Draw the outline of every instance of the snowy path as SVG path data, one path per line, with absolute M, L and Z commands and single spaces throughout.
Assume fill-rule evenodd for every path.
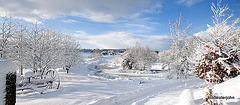
M 194 89 L 196 85 L 197 84 L 201 85 L 202 83 L 201 81 L 197 81 L 193 82 L 192 80 L 177 80 L 173 81 L 167 80 L 166 79 L 164 83 L 163 81 L 165 80 L 161 81 L 163 82 L 163 84 L 154 86 L 155 87 L 150 87 L 143 89 L 132 92 L 126 93 L 128 94 L 123 94 L 112 97 L 108 99 L 100 100 L 92 105 L 105 105 L 103 104 L 114 105 L 116 104 L 121 105 L 142 105 L 148 101 L 152 98 L 160 94 L 162 94 L 170 92 L 174 90 L 177 91 L 175 90 L 182 92 L 180 91 L 187 88 L 191 88 Z M 168 97 L 170 101 L 173 97 Z M 167 97 L 166 95 L 165 98 Z M 177 95 L 176 97 L 178 97 Z M 158 104 L 160 104 L 159 102 Z M 168 81 L 170 82 L 167 82 Z M 177 103 L 177 100 L 176 101 Z
M 95 71 L 96 72 L 100 71 L 95 69 L 95 66 L 100 63 L 93 60 L 88 60 L 83 64 L 70 70 L 70 73 L 68 74 L 64 71 L 60 70 L 59 74 L 61 78 L 61 84 L 60 89 L 56 90 L 49 90 L 40 95 L 39 92 L 21 92 L 17 94 L 17 101 L 16 105 L 92 105 L 90 104 L 97 105 L 174 105 L 178 103 L 180 96 L 181 92 L 185 89 L 192 89 L 194 96 L 194 100 L 196 105 L 200 105 L 203 101 L 202 99 L 204 95 L 203 89 L 204 85 L 204 81 L 199 79 L 195 77 L 191 77 L 188 79 L 171 79 L 171 80 L 161 77 L 128 78 L 118 77 L 114 77 L 103 75 L 95 75 Z M 239 90 L 238 88 L 240 84 L 235 84 L 240 82 L 240 77 L 232 79 L 231 81 L 216 86 L 216 91 L 223 94 L 225 96 L 233 96 L 236 98 L 233 100 L 226 100 L 231 105 L 239 105 L 240 99 Z M 144 81 L 145 83 L 139 84 L 140 81 Z
M 61 78 L 61 84 L 60 89 L 56 90 L 51 90 L 47 91 L 43 94 L 39 94 L 38 92 L 25 93 L 17 95 L 17 101 L 16 105 L 45 105 L 43 104 L 50 105 L 87 105 L 91 104 L 98 105 L 111 105 L 115 104 L 122 105 L 128 105 L 132 104 L 143 105 L 141 104 L 153 105 L 152 102 L 160 104 L 160 102 L 167 101 L 173 98 L 175 98 L 169 102 L 174 104 L 178 102 L 178 98 L 182 90 L 188 88 L 193 88 L 198 85 L 202 83 L 202 80 L 194 78 L 183 80 L 170 80 L 163 78 L 157 78 L 149 77 L 146 81 L 146 78 L 137 78 L 133 79 L 125 78 L 115 78 L 117 79 L 112 78 L 108 79 L 109 78 L 94 75 L 94 72 L 90 72 L 91 69 L 92 71 L 97 63 L 90 60 L 83 64 L 71 70 L 69 75 L 64 72 L 66 71 L 59 71 Z M 138 82 L 143 80 L 147 82 L 140 84 Z M 159 102 L 157 102 L 153 99 L 162 100 Z M 173 93 L 173 95 L 165 95 L 168 93 Z M 166 105 L 172 105 L 167 103 L 163 103 Z M 157 99 L 160 97 L 165 96 L 161 99 Z
M 17 101 L 16 105 L 44 105 L 42 104 L 51 105 L 87 105 L 95 102 L 99 100 L 115 96 L 116 95 L 125 93 L 132 90 L 139 89 L 143 88 L 143 85 L 138 85 L 138 81 L 126 80 L 122 79 L 118 80 L 109 79 L 104 77 L 94 76 L 94 73 L 89 71 L 89 70 L 93 69 L 96 62 L 92 61 L 89 61 L 84 64 L 71 70 L 69 74 L 68 74 L 64 71 L 59 70 L 59 74 L 61 78 L 61 84 L 60 89 L 56 90 L 49 90 L 45 92 L 43 93 L 45 94 L 39 94 L 39 92 L 31 92 L 25 93 L 24 91 L 21 93 L 17 94 Z

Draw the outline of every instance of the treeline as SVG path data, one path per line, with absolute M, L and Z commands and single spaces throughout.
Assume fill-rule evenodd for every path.
M 43 72 L 46 70 L 54 68 L 63 67 L 69 70 L 69 68 L 81 61 L 80 49 L 80 45 L 76 41 L 72 39 L 70 35 L 62 33 L 48 26 L 44 26 L 40 24 L 36 24 L 22 23 L 15 20 L 10 17 L 2 17 L 0 21 L 0 59 L 7 59 L 13 61 L 19 67 L 19 71 L 22 75 L 24 69 L 30 69 L 34 72 Z

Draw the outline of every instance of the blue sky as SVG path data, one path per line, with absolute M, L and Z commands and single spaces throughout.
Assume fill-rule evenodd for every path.
M 212 12 L 210 7 L 212 2 L 216 3 L 216 0 L 0 0 L 0 15 L 3 16 L 10 13 L 14 17 L 29 22 L 37 22 L 49 25 L 63 32 L 71 34 L 82 46 L 82 48 L 126 48 L 132 46 L 137 42 L 150 46 L 153 49 L 169 49 L 169 36 L 168 31 L 169 21 L 174 21 L 181 12 L 185 20 L 186 24 L 192 24 L 191 31 L 190 29 L 192 35 L 198 32 L 206 30 L 207 28 L 206 24 L 211 24 L 211 20 Z M 228 4 L 230 8 L 229 12 L 234 14 L 233 20 L 240 16 L 240 0 L 223 0 L 221 4 Z

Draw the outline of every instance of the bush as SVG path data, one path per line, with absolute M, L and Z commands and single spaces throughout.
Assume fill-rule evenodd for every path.
M 206 79 L 208 82 L 215 83 L 221 83 L 230 78 L 236 77 L 236 76 L 240 74 L 239 68 L 237 68 L 237 65 L 239 65 L 239 54 L 240 52 L 237 50 L 223 51 L 223 48 L 220 46 L 216 46 L 220 49 L 214 51 L 212 47 L 206 46 L 209 50 L 212 50 L 207 53 L 202 55 L 202 60 L 201 58 L 198 62 L 198 65 L 196 65 L 196 72 L 195 70 L 196 76 L 197 76 L 202 79 Z

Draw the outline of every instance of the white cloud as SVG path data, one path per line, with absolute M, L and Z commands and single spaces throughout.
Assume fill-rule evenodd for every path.
M 62 20 L 62 22 L 67 23 L 77 23 L 78 21 L 72 19 L 68 19 L 66 20 Z
M 162 8 L 161 3 L 158 2 L 155 6 L 152 6 L 153 2 L 156 3 L 156 1 L 154 0 L 1 0 L 0 3 L 0 15 L 2 16 L 6 14 L 6 12 L 11 14 L 14 17 L 23 19 L 31 22 L 32 21 L 38 21 L 42 19 L 52 19 L 63 16 L 74 16 L 86 18 L 92 21 L 111 23 L 117 22 L 120 21 L 124 21 L 133 18 L 139 18 L 143 12 L 144 13 L 149 12 L 159 11 L 159 8 Z
M 72 36 L 78 40 L 83 41 L 89 40 L 89 38 L 85 35 L 87 35 L 84 31 L 78 30 L 80 31 L 76 31 L 76 33 Z
M 141 24 L 126 24 L 129 26 L 137 27 L 149 30 L 152 30 L 154 28 Z
M 153 49 L 168 49 L 169 47 L 168 36 L 154 35 L 149 36 L 147 35 L 137 35 L 129 33 L 123 32 L 113 32 L 102 35 L 90 35 L 76 34 L 73 36 L 81 42 L 84 42 L 89 44 L 91 45 L 95 45 L 97 49 L 98 48 L 107 48 L 112 49 L 127 48 L 135 45 L 136 42 L 142 43 L 143 45 L 147 45 L 151 47 Z M 85 47 L 84 45 L 83 47 Z
M 180 4 L 185 5 L 189 7 L 193 5 L 202 1 L 204 0 L 177 0 L 177 3 Z

